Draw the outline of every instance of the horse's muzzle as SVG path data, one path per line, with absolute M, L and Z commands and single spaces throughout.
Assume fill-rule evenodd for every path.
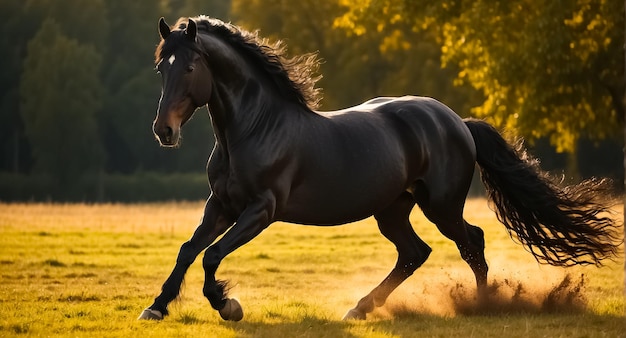
M 177 145 L 179 140 L 179 130 L 173 128 L 169 126 L 165 126 L 157 127 L 156 124 L 153 128 L 153 131 L 157 139 L 163 147 L 173 147 Z

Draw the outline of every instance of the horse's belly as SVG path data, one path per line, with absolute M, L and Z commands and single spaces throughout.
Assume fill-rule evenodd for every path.
M 387 182 L 383 185 L 376 182 L 365 182 L 358 184 L 352 184 L 344 181 L 343 183 L 329 184 L 305 185 L 293 191 L 283 210 L 276 215 L 278 220 L 294 223 L 312 225 L 337 225 L 357 221 L 373 215 L 384 209 L 400 195 L 406 188 L 404 182 Z

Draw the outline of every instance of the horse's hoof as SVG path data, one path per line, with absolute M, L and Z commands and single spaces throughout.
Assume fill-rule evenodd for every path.
M 138 320 L 161 320 L 163 319 L 163 315 L 160 311 L 147 308 L 141 313 L 141 314 L 138 318 Z
M 218 311 L 223 320 L 240 321 L 243 317 L 243 311 L 241 306 L 239 302 L 235 299 L 230 298 L 226 300 L 225 307 Z
M 342 320 L 365 320 L 366 318 L 366 314 L 356 309 L 351 309 L 345 314 Z

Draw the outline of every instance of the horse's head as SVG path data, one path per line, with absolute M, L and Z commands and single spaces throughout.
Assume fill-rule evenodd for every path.
M 159 21 L 159 30 L 162 40 L 156 52 L 157 71 L 162 75 L 162 92 L 156 118 L 153 124 L 153 131 L 162 146 L 171 147 L 178 145 L 180 137 L 180 129 L 191 117 L 197 108 L 206 105 L 209 100 L 212 88 L 211 75 L 204 55 L 197 42 L 197 27 L 195 22 L 189 18 L 187 25 L 181 24 L 177 29 L 171 30 L 162 17 Z

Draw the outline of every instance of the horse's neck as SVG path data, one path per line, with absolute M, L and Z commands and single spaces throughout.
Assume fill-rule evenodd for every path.
M 285 116 L 295 113 L 287 110 L 299 109 L 292 103 L 287 102 L 277 89 L 271 78 L 266 77 L 257 70 L 257 68 L 221 40 L 210 36 L 205 36 L 205 45 L 209 56 L 221 55 L 207 60 L 211 66 L 211 61 L 220 60 L 223 64 L 212 64 L 213 83 L 209 109 L 211 115 L 214 131 L 219 142 L 224 144 L 235 142 L 252 134 L 256 134 L 261 137 L 263 133 L 278 127 Z
M 217 78 L 209 105 L 209 110 L 211 115 L 214 131 L 219 142 L 223 144 L 237 142 L 242 138 L 248 137 L 252 134 L 262 135 L 277 127 L 284 118 L 282 115 L 287 114 L 285 107 L 291 106 L 277 94 L 271 91 L 269 84 L 262 79 L 248 78 L 235 81 L 222 82 Z M 230 85 L 226 83 L 232 83 L 240 85 Z

